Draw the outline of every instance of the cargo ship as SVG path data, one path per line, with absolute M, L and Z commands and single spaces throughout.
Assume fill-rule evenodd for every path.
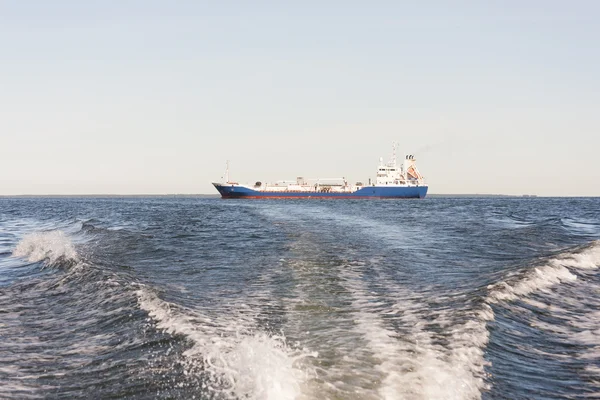
M 254 184 L 241 184 L 229 180 L 229 161 L 222 182 L 212 182 L 222 198 L 227 199 L 235 198 L 243 199 L 344 199 L 425 198 L 428 188 L 423 177 L 416 167 L 416 160 L 413 155 L 406 155 L 400 167 L 396 159 L 396 149 L 394 145 L 392 157 L 386 164 L 381 157 L 375 180 L 371 184 L 371 179 L 365 184 L 358 182 L 351 184 L 344 178 L 331 178 L 309 179 L 300 176 L 295 180 L 285 180 L 272 183 L 265 183 L 258 181 Z

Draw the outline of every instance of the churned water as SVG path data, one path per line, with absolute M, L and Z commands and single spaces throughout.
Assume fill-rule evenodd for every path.
M 600 199 L 518 198 L 430 198 L 419 201 L 257 201 L 166 198 L 0 198 L 0 399 L 48 398 L 303 399 L 495 399 L 600 398 Z

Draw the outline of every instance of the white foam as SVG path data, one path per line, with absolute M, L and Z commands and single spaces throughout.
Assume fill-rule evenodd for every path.
M 31 262 L 36 262 L 44 260 L 49 264 L 53 264 L 60 260 L 65 260 L 78 261 L 78 255 L 70 239 L 62 231 L 56 230 L 55 231 L 41 232 L 29 234 L 23 237 L 14 250 L 13 256 L 25 258 Z
M 491 289 L 487 299 L 491 303 L 495 303 L 501 301 L 511 301 L 520 298 L 538 290 L 544 290 L 553 286 L 558 283 L 566 281 L 573 281 L 577 279 L 577 276 L 570 272 L 567 268 L 560 266 L 556 267 L 552 266 L 537 267 L 526 277 L 510 284 L 506 282 L 501 282 L 497 284 L 487 287 Z
M 564 266 L 579 269 L 597 269 L 600 264 L 600 242 L 596 241 L 592 246 L 581 252 L 566 254 L 555 259 L 551 260 L 551 264 Z
M 390 283 L 386 284 L 386 289 L 392 291 L 396 297 L 403 297 L 390 307 L 382 306 L 377 295 L 367 291 L 359 275 L 346 274 L 345 285 L 354 295 L 353 309 L 357 310 L 354 314 L 356 329 L 361 332 L 374 356 L 380 363 L 375 367 L 384 376 L 378 391 L 382 399 L 479 399 L 485 384 L 483 377 L 485 363 L 484 350 L 490 336 L 486 327 L 486 320 L 494 317 L 489 307 L 479 312 L 472 313 L 466 323 L 456 324 L 451 319 L 449 310 L 431 311 L 413 294 L 400 287 L 392 287 Z M 398 332 L 386 326 L 385 316 L 395 315 L 403 327 L 409 330 L 408 336 L 403 336 Z M 440 325 L 445 332 L 440 334 L 428 329 L 428 325 Z M 448 339 L 448 346 L 439 345 L 437 339 Z
M 211 376 L 207 386 L 210 390 L 228 395 L 234 398 L 247 398 L 261 400 L 277 400 L 296 399 L 302 393 L 302 385 L 311 375 L 310 371 L 302 370 L 300 360 L 310 354 L 305 351 L 293 349 L 287 344 L 284 335 L 273 335 L 250 328 L 244 318 L 222 315 L 217 319 L 210 318 L 195 311 L 178 307 L 162 300 L 146 289 L 139 289 L 137 293 L 139 305 L 157 322 L 157 327 L 169 333 L 185 335 L 194 345 L 183 354 L 191 370 L 200 366 L 208 369 Z
M 489 286 L 490 291 L 487 299 L 488 303 L 497 303 L 501 301 L 510 301 L 525 297 L 530 294 L 539 291 L 545 291 L 557 284 L 564 282 L 571 282 L 577 280 L 577 275 L 571 270 L 585 270 L 596 269 L 600 263 L 600 244 L 597 242 L 587 249 L 577 253 L 564 254 L 548 261 L 547 265 L 537 267 L 523 277 L 509 282 L 505 281 Z

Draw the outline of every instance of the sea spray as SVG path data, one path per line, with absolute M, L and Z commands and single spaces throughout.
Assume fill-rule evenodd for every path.
M 223 315 L 216 320 L 192 310 L 182 308 L 162 300 L 148 290 L 144 288 L 137 291 L 138 301 L 141 308 L 147 312 L 156 323 L 158 328 L 170 334 L 184 335 L 193 344 L 184 354 L 188 368 L 192 371 L 207 369 L 210 375 L 207 387 L 212 391 L 227 394 L 234 398 L 249 398 L 259 400 L 292 400 L 301 395 L 303 383 L 315 374 L 309 369 L 299 368 L 300 360 L 308 356 L 317 356 L 317 354 L 291 348 L 287 343 L 283 335 L 275 335 L 250 329 L 244 325 L 244 321 Z
M 13 251 L 13 256 L 24 258 L 31 262 L 45 261 L 49 265 L 54 265 L 60 262 L 75 262 L 79 261 L 79 257 L 69 237 L 59 230 L 33 233 L 24 236 Z

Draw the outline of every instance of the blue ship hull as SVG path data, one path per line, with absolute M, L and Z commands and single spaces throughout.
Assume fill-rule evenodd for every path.
M 254 190 L 243 186 L 235 185 L 215 184 L 214 185 L 223 198 L 236 198 L 259 199 L 263 198 L 278 199 L 295 199 L 299 198 L 308 199 L 365 199 L 374 198 L 378 199 L 387 198 L 425 198 L 428 188 L 427 186 L 411 186 L 407 187 L 391 186 L 368 186 L 351 193 L 304 192 L 288 191 L 279 191 L 275 192 L 261 191 Z

